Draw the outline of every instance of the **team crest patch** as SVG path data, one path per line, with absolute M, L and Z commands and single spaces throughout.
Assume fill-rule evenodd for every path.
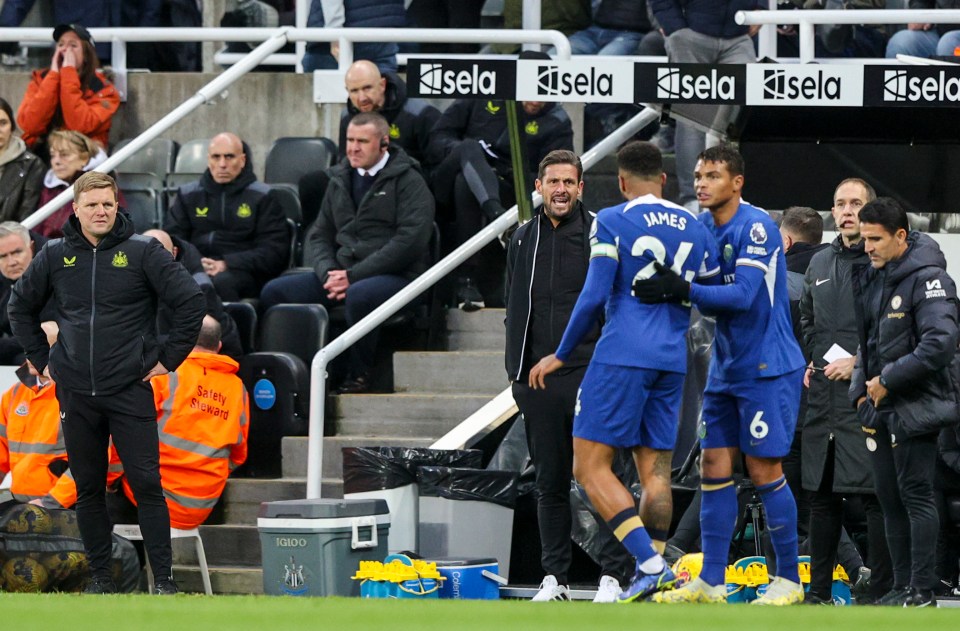
M 697 430 L 698 438 L 702 440 L 706 437 L 707 431 L 705 422 L 701 421 L 698 425 Z
M 195 210 L 197 219 L 198 218 L 206 218 L 208 215 L 209 208 L 207 207 L 201 208 L 197 207 Z
M 74 257 L 63 257 L 64 268 L 65 267 L 74 267 L 76 263 L 76 256 L 72 256 Z
M 29 406 L 25 403 L 21 403 L 15 410 L 15 414 L 19 416 L 23 416 L 23 417 L 27 416 L 29 412 Z
M 723 251 L 723 256 L 724 260 L 728 262 L 732 260 L 734 254 L 734 250 L 732 245 L 728 243 L 724 246 Z
M 491 114 L 496 114 L 500 111 L 501 107 L 494 104 L 493 101 L 488 101 L 485 107 L 486 111 L 487 111 Z
M 400 139 L 401 133 L 399 127 L 395 124 L 391 124 L 389 130 L 389 137 L 393 139 Z
M 899 309 L 902 303 L 902 299 L 899 295 L 895 295 L 892 299 L 891 301 L 891 305 L 892 309 Z
M 534 135 L 538 134 L 539 130 L 539 124 L 535 121 L 529 121 L 525 126 L 525 132 L 529 135 Z
M 126 254 L 122 251 L 118 251 L 114 256 L 112 260 L 112 266 L 120 268 L 124 268 L 128 266 L 128 259 Z
M 252 216 L 252 210 L 248 204 L 242 203 L 239 207 L 237 211 L 237 216 L 241 218 L 248 218 Z
M 757 244 L 764 244 L 767 240 L 768 237 L 765 229 L 762 223 L 756 222 L 751 226 L 750 233 L 750 237 L 753 242 Z

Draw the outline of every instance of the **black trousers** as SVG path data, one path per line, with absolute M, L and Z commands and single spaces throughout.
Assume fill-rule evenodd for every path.
M 820 487 L 815 491 L 808 491 L 810 502 L 809 546 L 811 559 L 811 575 L 810 592 L 825 601 L 831 598 L 833 570 L 838 560 L 838 549 L 841 544 L 843 530 L 845 494 L 833 491 L 835 464 L 835 444 L 830 441 Z M 871 569 L 870 596 L 878 598 L 886 593 L 893 585 L 892 567 L 886 541 L 883 514 L 880 504 L 874 494 L 847 494 L 849 502 L 854 498 L 860 500 L 866 516 L 867 524 L 868 550 L 867 564 Z M 851 580 L 856 580 L 856 576 L 851 576 Z
M 211 277 L 211 280 L 221 300 L 227 302 L 237 302 L 244 298 L 258 298 L 261 286 L 253 274 L 245 271 L 228 270 Z
M 172 562 L 169 515 L 160 480 L 158 434 L 152 388 L 148 382 L 135 382 L 120 392 L 104 396 L 88 396 L 58 388 L 57 395 L 61 410 L 61 422 L 71 471 L 77 486 L 77 500 L 76 509 L 78 524 L 93 576 L 107 578 L 111 576 L 111 524 L 106 507 L 105 492 L 108 461 L 108 440 L 112 437 L 124 467 L 124 473 L 132 489 L 138 506 L 139 523 L 156 581 L 170 579 Z
M 441 213 L 447 213 L 445 220 L 454 222 L 456 246 L 460 245 L 476 234 L 493 217 L 487 217 L 483 211 L 483 205 L 492 199 L 507 208 L 515 203 L 512 180 L 508 182 L 500 177 L 495 168 L 488 163 L 486 155 L 477 141 L 469 139 L 461 142 L 436 168 L 433 175 L 434 190 Z M 461 274 L 473 277 L 480 262 L 479 255 L 475 255 L 461 265 Z
M 560 584 L 568 584 L 568 573 L 572 558 L 571 541 L 572 522 L 570 496 L 573 460 L 572 433 L 576 394 L 587 368 L 583 367 L 564 373 L 555 373 L 546 377 L 547 386 L 546 390 L 532 390 L 526 383 L 514 382 L 512 390 L 515 401 L 524 417 L 528 447 L 535 470 L 538 508 L 538 521 L 542 547 L 541 562 L 544 574 L 556 576 Z M 602 519 L 597 519 L 602 543 L 599 556 L 602 574 L 613 576 L 621 581 L 630 576 L 633 569 L 633 560 Z
M 937 458 L 937 432 L 908 438 L 898 431 L 899 421 L 893 412 L 877 412 L 876 449 L 871 452 L 877 496 L 883 511 L 887 542 L 893 566 L 894 582 L 897 587 L 910 586 L 923 590 L 936 589 L 938 581 L 935 572 L 936 545 L 939 523 L 933 488 L 935 465 Z M 896 436 L 896 448 L 891 445 L 891 432 Z

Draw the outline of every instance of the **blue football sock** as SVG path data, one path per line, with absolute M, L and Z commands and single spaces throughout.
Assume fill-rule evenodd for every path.
M 725 583 L 725 575 L 731 540 L 736 523 L 738 509 L 736 489 L 732 478 L 703 478 L 701 482 L 702 496 L 700 516 L 701 530 L 701 545 L 704 557 L 700 578 L 709 585 L 715 586 Z
M 781 477 L 776 481 L 756 487 L 764 506 L 766 518 L 766 526 L 776 555 L 777 567 L 777 576 L 799 584 L 797 555 L 798 551 L 797 518 L 797 509 L 794 497 L 785 478 Z
M 607 522 L 614 534 L 622 543 L 629 553 L 636 558 L 638 566 L 655 556 L 659 556 L 640 518 L 635 510 L 631 508 L 622 511 Z

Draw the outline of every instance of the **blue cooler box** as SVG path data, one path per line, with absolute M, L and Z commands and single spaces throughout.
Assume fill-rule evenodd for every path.
M 499 566 L 496 559 L 490 558 L 469 559 L 465 558 L 430 558 L 425 561 L 435 562 L 438 571 L 446 580 L 442 581 L 438 596 L 443 599 L 481 599 L 494 600 L 499 599 L 499 588 L 501 584 L 506 584 L 507 580 L 499 576 Z

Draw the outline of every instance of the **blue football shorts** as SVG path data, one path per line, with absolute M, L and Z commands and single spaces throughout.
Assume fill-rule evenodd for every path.
M 731 382 L 709 378 L 704 394 L 701 423 L 698 429 L 702 448 L 739 447 L 743 453 L 756 457 L 781 458 L 787 455 L 794 437 L 804 369 L 800 368 L 780 376 Z
M 675 443 L 685 374 L 634 367 L 590 362 L 578 392 L 573 431 L 575 437 L 619 448 L 630 448 L 641 446 L 659 450 L 672 450 Z

